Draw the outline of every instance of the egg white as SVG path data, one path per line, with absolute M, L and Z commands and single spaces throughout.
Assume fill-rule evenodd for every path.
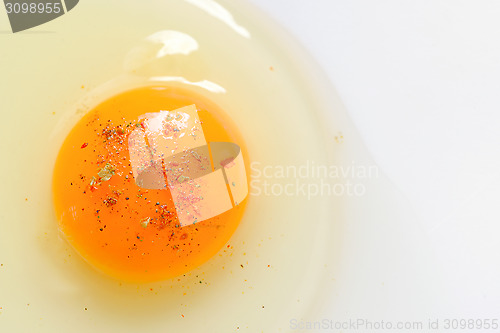
M 244 218 L 228 245 L 206 264 L 180 278 L 152 284 L 129 284 L 113 280 L 91 269 L 59 234 L 52 206 L 51 182 L 54 160 L 65 136 L 86 111 L 103 99 L 128 88 L 159 83 L 187 87 L 208 97 L 221 106 L 238 126 L 246 142 L 251 162 L 259 162 L 259 168 L 268 165 L 299 165 L 311 159 L 320 164 L 328 161 L 318 110 L 321 106 L 309 79 L 297 64 L 296 49 L 279 38 L 288 38 L 260 20 L 253 8 L 224 1 L 219 5 L 212 1 L 131 2 L 86 0 L 65 16 L 24 34 L 0 36 L 2 48 L 1 74 L 0 99 L 2 114 L 0 137 L 3 156 L 1 165 L 0 218 L 0 328 L 12 331 L 63 332 L 87 332 L 91 329 L 101 332 L 162 332 L 168 331 L 185 332 L 275 331 L 279 328 L 286 330 L 290 319 L 301 315 L 318 295 L 325 258 L 334 245 L 326 245 L 325 240 L 332 217 L 328 204 L 332 198 L 320 197 L 310 200 L 302 196 L 251 196 Z M 163 41 L 178 37 L 177 48 Z M 283 184 L 292 181 L 288 178 L 272 180 Z

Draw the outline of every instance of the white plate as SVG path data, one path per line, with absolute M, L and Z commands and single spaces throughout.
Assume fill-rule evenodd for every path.
M 498 193 L 500 157 L 497 152 L 500 140 L 499 102 L 498 98 L 500 46 L 496 37 L 500 24 L 498 18 L 500 3 L 488 1 L 406 1 L 392 0 L 318 1 L 253 0 L 295 35 L 315 57 L 338 90 L 368 150 L 390 182 L 400 200 L 394 203 L 387 196 L 376 211 L 360 206 L 359 211 L 370 212 L 359 224 L 359 229 L 368 230 L 373 224 L 391 227 L 366 234 L 350 227 L 341 237 L 349 242 L 344 252 L 345 264 L 336 267 L 345 278 L 335 283 L 340 293 L 331 297 L 332 308 L 325 311 L 328 318 L 370 318 L 374 320 L 397 320 L 400 314 L 410 320 L 423 322 L 450 319 L 498 319 L 500 266 L 493 264 L 500 260 Z M 400 254 L 407 257 L 395 266 L 393 257 Z M 364 248 L 366 237 L 372 238 L 371 250 Z M 389 218 L 388 210 L 402 213 Z M 393 249 L 389 257 L 385 253 L 387 246 Z M 362 259 L 351 254 L 364 252 Z M 366 268 L 354 269 L 353 262 Z M 383 286 L 375 283 L 373 279 L 385 282 Z M 401 239 L 398 228 L 407 236 Z M 425 251 L 433 257 L 426 260 Z

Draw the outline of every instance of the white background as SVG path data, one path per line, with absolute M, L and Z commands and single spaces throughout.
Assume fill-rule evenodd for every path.
M 418 221 L 428 236 L 439 270 L 435 275 L 441 275 L 454 295 L 441 303 L 439 317 L 453 313 L 473 317 L 500 315 L 500 186 L 500 1 L 410 0 L 251 0 L 280 23 L 307 48 L 327 74 L 339 93 L 351 118 L 372 156 L 383 172 L 406 198 L 419 216 Z

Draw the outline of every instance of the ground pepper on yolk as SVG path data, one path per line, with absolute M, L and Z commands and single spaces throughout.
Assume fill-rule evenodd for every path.
M 135 184 L 129 158 L 127 137 L 137 127 L 143 126 L 139 120 L 140 115 L 166 110 L 173 110 L 192 104 L 196 104 L 206 140 L 238 143 L 246 156 L 246 149 L 239 133 L 231 121 L 218 106 L 205 98 L 187 90 L 170 87 L 147 87 L 128 91 L 106 100 L 85 115 L 70 132 L 62 146 L 56 161 L 53 177 L 53 190 L 54 204 L 60 228 L 68 240 L 87 262 L 105 273 L 121 280 L 145 282 L 166 279 L 182 274 L 200 265 L 212 257 L 229 239 L 238 225 L 245 209 L 247 199 L 228 211 L 215 217 L 186 226 L 180 226 L 169 190 L 154 190 L 141 188 Z

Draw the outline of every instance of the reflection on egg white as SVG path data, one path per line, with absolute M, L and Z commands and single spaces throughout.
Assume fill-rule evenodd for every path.
M 157 52 L 156 57 L 160 58 L 167 55 L 181 54 L 188 55 L 192 52 L 197 50 L 199 46 L 195 39 L 188 35 L 184 33 L 176 31 L 171 30 L 157 31 L 145 39 L 154 43 L 158 43 L 162 44 L 161 49 Z
M 215 18 L 223 22 L 229 26 L 232 30 L 236 32 L 240 35 L 246 38 L 250 38 L 251 36 L 250 32 L 244 27 L 238 24 L 235 20 L 232 14 L 225 8 L 215 1 L 211 0 L 184 0 L 187 2 L 195 6 L 204 11 Z
M 151 77 L 149 80 L 152 82 L 175 82 L 184 84 L 190 86 L 194 86 L 203 88 L 213 93 L 224 93 L 227 91 L 223 87 L 213 82 L 206 80 L 196 82 L 192 82 L 182 77 L 166 76 L 162 76 L 160 77 Z

